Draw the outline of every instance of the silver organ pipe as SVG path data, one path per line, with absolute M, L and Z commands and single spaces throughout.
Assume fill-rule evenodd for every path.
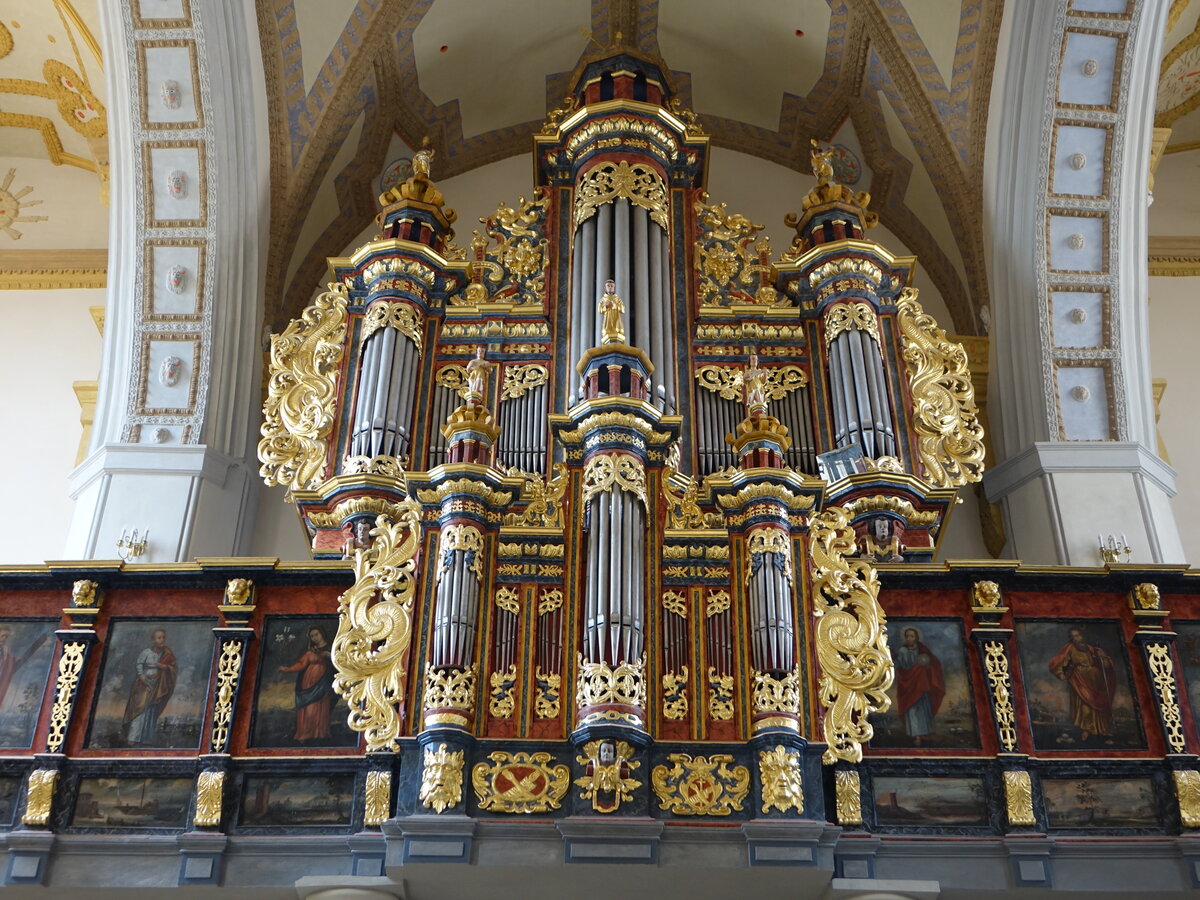
M 501 401 L 499 409 L 499 423 L 502 429 L 497 444 L 497 456 L 504 468 L 516 467 L 523 471 L 540 474 L 545 471 L 546 440 L 547 390 L 545 384 L 526 390 L 520 397 L 511 397 Z
M 768 551 L 751 555 L 751 570 L 748 586 L 753 665 L 759 672 L 790 672 L 794 666 L 794 610 L 791 581 L 787 572 L 786 558 L 779 553 Z
M 847 329 L 836 336 L 830 344 L 828 358 L 836 446 L 841 447 L 857 442 L 867 457 L 896 456 L 895 430 L 886 393 L 886 382 L 880 350 L 874 337 L 860 329 Z
M 599 525 L 589 534 L 585 606 L 584 643 L 587 660 L 613 664 L 638 660 L 643 653 L 646 616 L 645 557 L 645 514 L 640 498 L 615 485 L 611 490 L 595 495 L 589 503 L 591 521 Z
M 433 424 L 430 432 L 428 468 L 432 468 L 445 462 L 446 458 L 446 440 L 440 429 L 439 423 L 444 423 L 452 411 L 462 402 L 456 390 L 439 385 L 433 388 L 432 408 L 430 420 Z
M 435 611 L 434 645 L 431 661 L 432 667 L 469 667 L 473 660 L 479 609 L 480 583 L 474 570 L 476 550 L 448 549 L 442 551 L 439 562 L 440 570 Z
M 393 328 L 385 326 L 368 337 L 363 346 L 361 372 L 351 436 L 350 455 L 374 457 L 383 456 L 406 458 L 409 450 L 419 352 L 416 346 L 410 339 Z

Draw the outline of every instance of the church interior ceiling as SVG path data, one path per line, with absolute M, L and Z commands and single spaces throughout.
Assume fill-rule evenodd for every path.
M 632 34 L 640 51 L 667 60 L 683 104 L 695 110 L 715 144 L 800 171 L 807 171 L 810 138 L 833 141 L 850 132 L 862 154 L 860 187 L 869 190 L 882 221 L 913 251 L 950 308 L 955 332 L 981 333 L 980 309 L 988 305 L 981 206 L 984 135 L 1002 3 L 997 0 L 963 0 L 949 16 L 943 6 L 901 0 L 769 2 L 738 6 L 703 0 L 576 0 L 548 5 L 529 1 L 498 6 L 477 0 L 435 3 L 431 0 L 271 0 L 258 6 L 272 140 L 272 234 L 268 260 L 267 323 L 278 328 L 307 302 L 320 283 L 325 257 L 346 248 L 373 217 L 378 184 L 394 135 L 413 148 L 428 134 L 437 150 L 440 180 L 526 152 L 547 111 L 558 107 L 584 55 Z

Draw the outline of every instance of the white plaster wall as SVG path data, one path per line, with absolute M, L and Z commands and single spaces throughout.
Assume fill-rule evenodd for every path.
M 1200 445 L 1200 417 L 1196 412 L 1196 388 L 1200 375 L 1200 357 L 1196 349 L 1197 298 L 1200 294 L 1200 277 L 1151 277 L 1150 282 L 1150 300 L 1149 313 L 1152 378 L 1165 378 L 1168 384 L 1160 406 L 1161 414 L 1159 429 L 1171 465 L 1177 471 L 1176 494 L 1172 502 L 1186 560 L 1193 565 L 1200 563 L 1200 474 L 1194 464 L 1196 450 Z
M 6 503 L 12 512 L 0 534 L 0 565 L 41 563 L 47 559 L 62 558 L 67 524 L 74 504 L 68 495 L 67 475 L 73 468 L 81 434 L 79 406 L 71 383 L 97 379 L 100 360 L 101 338 L 89 313 L 89 307 L 105 304 L 105 289 L 0 291 L 0 302 L 5 312 L 5 326 L 0 335 L 0 454 L 0 472 L 4 473 Z

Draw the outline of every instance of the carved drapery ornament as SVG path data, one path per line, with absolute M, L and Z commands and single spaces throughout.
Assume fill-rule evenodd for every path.
M 696 371 L 696 380 L 700 386 L 726 399 L 740 402 L 743 398 L 743 370 L 721 365 L 702 365 Z M 808 386 L 808 376 L 801 367 L 794 365 L 785 365 L 760 369 L 765 373 L 764 390 L 766 400 L 773 401 L 781 399 L 798 388 Z
M 420 506 L 410 499 L 403 502 L 401 516 L 393 522 L 381 515 L 370 533 L 373 543 L 368 551 L 356 550 L 354 560 L 355 584 L 339 597 L 339 626 L 330 651 L 335 669 L 334 691 L 347 700 L 350 711 L 347 721 L 352 729 L 365 734 L 368 751 L 397 749 L 402 722 L 396 706 L 404 697 L 405 668 L 412 632 L 412 612 L 415 595 L 415 558 L 420 538 Z
M 669 229 L 668 212 L 668 192 L 660 175 L 649 167 L 623 161 L 602 163 L 588 170 L 579 181 L 576 189 L 574 212 L 574 224 L 576 228 L 596 213 L 598 208 L 619 198 L 628 199 L 632 204 L 647 210 L 651 219 L 665 231 Z
M 757 557 L 770 552 L 783 561 L 783 576 L 790 581 L 793 575 L 792 560 L 792 543 L 789 533 L 779 528 L 767 527 L 757 529 L 750 533 L 747 543 L 748 563 L 746 570 L 746 579 L 747 585 L 761 564 Z
M 691 755 L 684 753 L 674 753 L 667 756 L 667 761 L 672 766 L 658 765 L 651 772 L 651 783 L 660 802 L 659 807 L 676 815 L 691 816 L 728 816 L 734 811 L 740 811 L 750 788 L 750 772 L 745 766 L 730 766 L 735 758 L 728 754 L 714 754 L 708 757 Z
M 1189 829 L 1200 828 L 1200 772 L 1193 770 L 1175 770 L 1172 774 L 1183 826 Z
M 408 303 L 380 301 L 374 304 L 369 308 L 364 318 L 361 339 L 364 343 L 376 331 L 384 327 L 392 327 L 409 338 L 416 347 L 418 354 L 423 354 L 424 333 L 423 335 L 424 316 L 417 308 Z
M 950 340 L 932 317 L 925 313 L 913 288 L 904 288 L 899 295 L 897 322 L 902 336 L 902 353 L 907 367 L 913 404 L 912 422 L 918 439 L 918 451 L 928 482 L 938 487 L 955 487 L 982 479 L 985 463 L 985 450 L 966 353 L 962 345 Z
M 815 639 L 820 673 L 818 684 L 819 701 L 825 710 L 823 728 L 827 749 L 822 760 L 828 764 L 840 759 L 855 762 L 862 760 L 862 747 L 874 734 L 868 716 L 888 710 L 892 702 L 886 693 L 894 678 L 894 666 L 886 639 L 886 617 L 878 601 L 879 584 L 876 571 L 866 559 L 852 558 L 857 551 L 854 531 L 844 508 L 833 506 L 813 517 L 810 529 L 814 615 L 817 619 Z
M 281 485 L 293 490 L 315 487 L 324 476 L 327 441 L 335 422 L 336 388 L 347 324 L 347 294 L 344 285 L 331 283 L 328 291 L 322 294 L 279 335 L 272 335 L 268 379 L 268 395 L 264 406 L 258 454 L 261 476 L 268 485 Z
M 762 800 L 761 811 L 765 814 L 773 807 L 782 812 L 792 810 L 802 814 L 804 807 L 803 781 L 800 763 L 800 754 L 782 745 L 777 745 L 773 749 L 759 751 L 759 764 Z
M 771 251 L 769 238 L 755 239 L 764 226 L 754 224 L 744 216 L 729 212 L 724 203 L 714 205 L 699 202 L 694 205 L 701 236 L 695 242 L 695 265 L 701 306 L 723 306 L 732 302 L 755 303 L 765 306 L 776 306 L 785 300 L 774 287 L 775 269 L 768 263 Z
M 444 527 L 440 533 L 438 546 L 443 562 L 438 568 L 437 579 L 440 581 L 444 573 L 450 566 L 448 555 L 455 551 L 461 551 L 469 555 L 469 568 L 481 585 L 484 579 L 483 561 L 484 545 L 482 533 L 474 525 L 461 524 Z
M 603 454 L 594 456 L 585 465 L 583 479 L 583 502 L 585 506 L 596 493 L 612 491 L 616 485 L 636 495 L 648 506 L 646 487 L 645 472 L 641 461 L 634 457 L 623 454 Z

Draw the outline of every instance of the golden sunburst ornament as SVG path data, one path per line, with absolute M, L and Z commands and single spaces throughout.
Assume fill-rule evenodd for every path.
M 16 240 L 22 238 L 22 233 L 11 226 L 16 222 L 26 222 L 45 221 L 49 217 L 43 216 L 20 215 L 25 208 L 42 203 L 41 199 L 22 202 L 20 200 L 35 189 L 28 185 L 14 193 L 9 189 L 15 177 L 15 168 L 10 168 L 0 184 L 0 230 L 10 238 Z

